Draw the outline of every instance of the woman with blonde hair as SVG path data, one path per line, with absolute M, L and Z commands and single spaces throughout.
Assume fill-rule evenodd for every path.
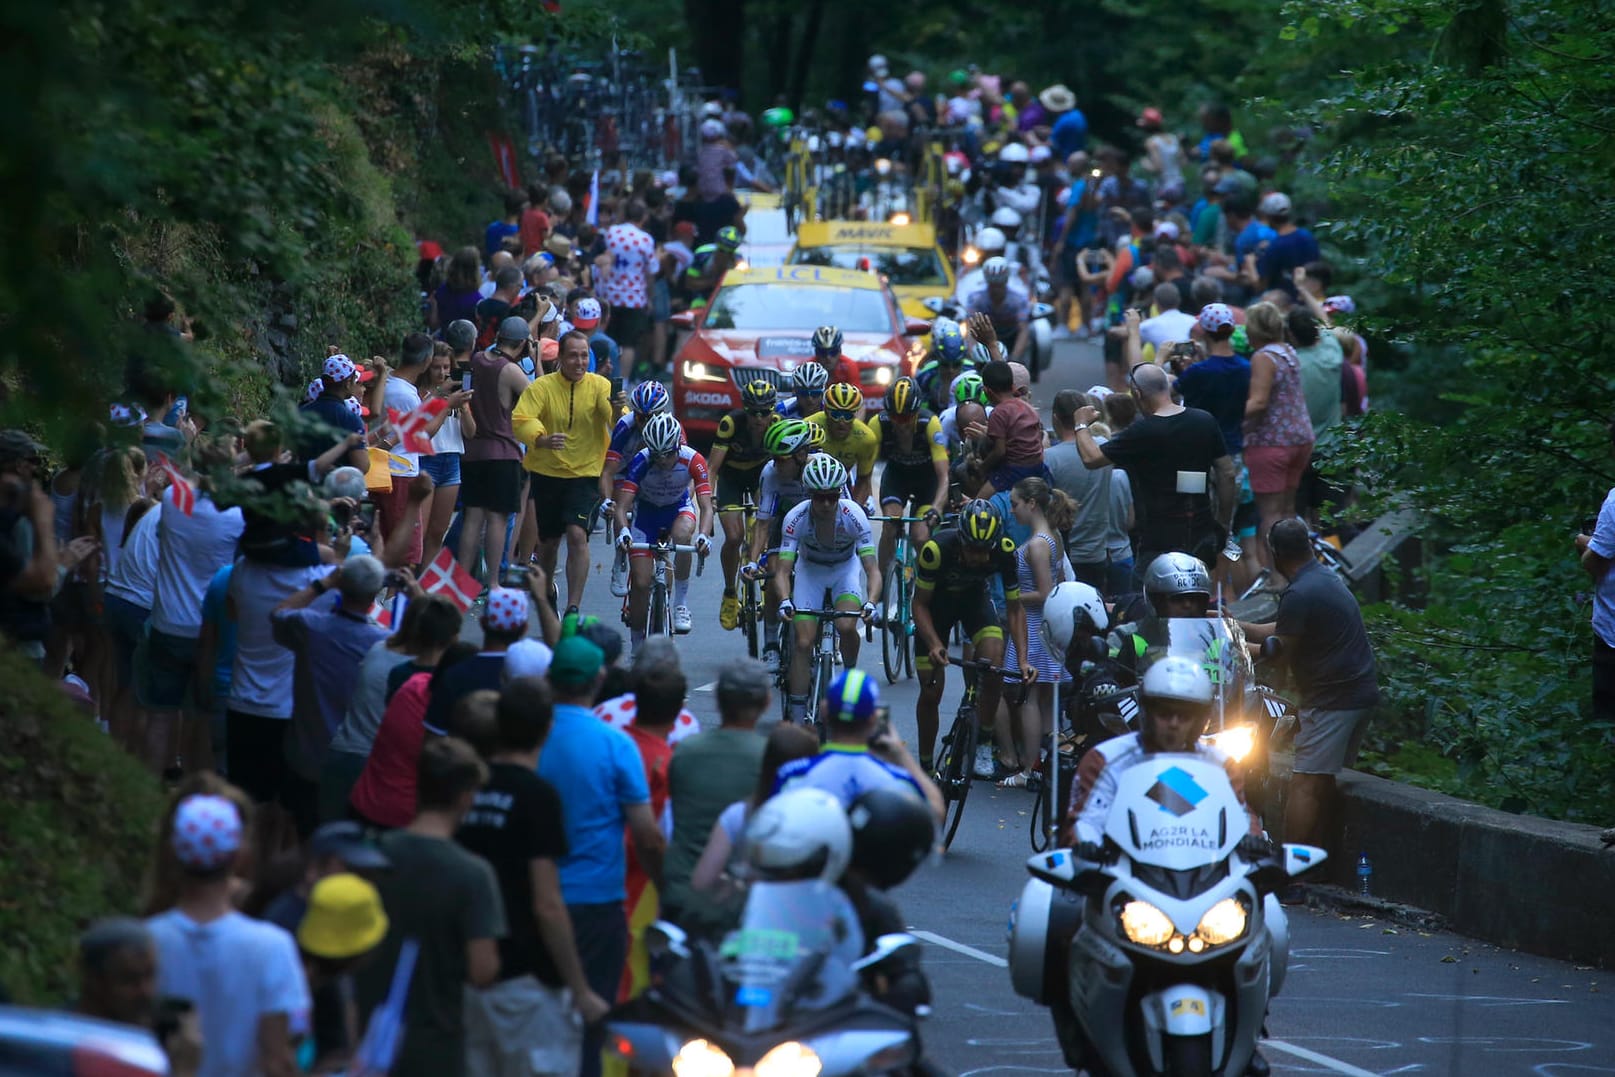
M 1252 350 L 1250 387 L 1244 414 L 1244 458 L 1259 516 L 1257 551 L 1264 567 L 1271 567 L 1271 556 L 1265 536 L 1277 520 L 1296 515 L 1296 495 L 1311 455 L 1315 439 L 1301 380 L 1301 362 L 1295 350 L 1286 340 L 1286 318 L 1273 303 L 1259 302 L 1246 310 L 1246 333 Z

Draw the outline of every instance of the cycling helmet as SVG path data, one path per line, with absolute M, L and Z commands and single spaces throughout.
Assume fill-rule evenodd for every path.
M 807 490 L 817 492 L 839 490 L 843 488 L 847 479 L 846 467 L 838 460 L 826 453 L 817 453 L 810 457 L 803 470 L 802 483 Z
M 828 385 L 829 374 L 825 367 L 815 362 L 807 362 L 796 368 L 792 376 L 792 384 L 797 393 L 822 394 Z
M 1048 594 L 1043 607 L 1041 632 L 1048 653 L 1057 657 L 1065 656 L 1079 629 L 1094 633 L 1103 632 L 1109 620 L 1101 595 L 1089 584 L 1073 581 L 1057 584 Z
M 844 670 L 830 682 L 825 698 L 828 717 L 833 722 L 856 724 L 872 717 L 878 704 L 878 692 L 874 679 L 860 669 Z
M 905 416 L 917 413 L 920 409 L 921 399 L 919 388 L 912 377 L 905 376 L 896 380 L 888 391 L 886 399 L 886 407 L 889 413 L 895 416 Z
M 742 390 L 742 406 L 749 411 L 773 411 L 778 401 L 778 391 L 771 381 L 759 378 L 748 382 Z
M 931 813 L 923 798 L 910 791 L 891 786 L 871 788 L 860 794 L 847 809 L 853 844 L 851 863 L 868 883 L 883 891 L 907 880 L 930 853 L 935 843 L 935 831 Z
M 786 127 L 794 121 L 794 115 L 789 107 L 777 106 L 765 110 L 761 115 L 761 119 L 764 126 L 775 128 Z
M 1009 143 L 998 152 L 998 161 L 1010 164 L 1025 164 L 1029 162 L 1029 149 L 1022 143 Z
M 1000 229 L 993 227 L 983 228 L 977 235 L 975 246 L 984 256 L 994 252 L 1001 252 L 1007 247 L 1007 238 Z
M 1003 206 L 995 210 L 991 216 L 990 221 L 993 226 L 1002 229 L 1018 229 L 1023 223 L 1022 215 L 1011 207 Z
M 862 409 L 864 402 L 863 394 L 856 386 L 843 382 L 831 386 L 827 389 L 825 397 L 825 406 L 827 410 L 835 410 L 856 412 Z
M 827 435 L 825 427 L 820 424 L 808 423 L 809 429 L 809 448 L 816 451 L 822 449 L 826 441 Z
M 843 344 L 843 334 L 836 326 L 826 325 L 818 328 L 813 334 L 812 343 L 816 355 L 839 357 Z
M 671 410 L 672 404 L 669 392 L 659 381 L 644 381 L 636 386 L 630 397 L 630 405 L 633 411 L 641 415 L 649 415 Z
M 652 416 L 643 428 L 642 437 L 646 448 L 652 456 L 664 456 L 677 452 L 683 442 L 683 431 L 679 421 L 670 413 L 659 413 Z
M 996 256 L 986 260 L 983 264 L 982 270 L 985 281 L 990 284 L 1004 284 L 1010 279 L 1011 267 L 1007 260 L 1000 256 Z
M 741 244 L 741 234 L 738 228 L 731 226 L 726 226 L 718 230 L 716 237 L 717 246 L 721 249 L 732 253 L 737 252 Z
M 939 360 L 949 365 L 960 365 L 965 361 L 966 343 L 962 332 L 958 324 L 952 321 L 939 318 L 934 324 L 931 336 L 931 348 Z
M 998 514 L 987 500 L 977 498 L 966 502 L 960 510 L 958 530 L 966 545 L 977 549 L 995 546 L 1003 535 L 1003 523 Z
M 1197 558 L 1189 554 L 1180 552 L 1171 552 L 1160 555 L 1151 562 L 1144 578 L 1144 592 L 1152 601 L 1169 596 L 1196 594 L 1209 597 L 1211 593 L 1209 574 L 1204 564 Z
M 984 383 L 980 375 L 972 370 L 958 376 L 954 381 L 951 388 L 956 404 L 975 403 L 986 405 L 987 399 Z
M 840 801 L 831 793 L 815 788 L 793 788 L 772 797 L 753 812 L 747 824 L 744 839 L 747 861 L 758 877 L 774 881 L 821 879 L 832 883 L 839 879 L 852 857 L 852 830 Z
M 789 456 L 801 448 L 810 444 L 811 436 L 809 428 L 814 425 L 800 419 L 787 418 L 772 425 L 764 437 L 765 447 L 772 456 Z

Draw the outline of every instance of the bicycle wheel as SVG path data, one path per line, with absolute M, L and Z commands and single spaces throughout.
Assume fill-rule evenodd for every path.
M 1046 816 L 1047 796 L 1047 782 L 1039 784 L 1034 800 L 1030 824 L 1030 844 L 1034 853 L 1044 852 L 1049 847 L 1050 837 Z
M 1313 542 L 1313 548 L 1317 559 L 1347 582 L 1351 582 L 1351 563 L 1341 550 L 1337 549 L 1334 545 L 1320 539 Z
M 659 634 L 671 635 L 671 612 L 668 606 L 665 584 L 658 580 L 653 583 L 650 598 L 648 619 L 646 628 L 647 636 Z
M 895 576 L 888 574 L 884 578 L 889 581 L 882 600 L 882 653 L 883 667 L 888 683 L 895 683 L 902 676 L 907 658 L 908 630 L 903 608 L 903 582 L 900 575 Z
M 760 630 L 757 588 L 755 581 L 746 579 L 742 589 L 742 602 L 740 614 L 742 628 L 746 639 L 748 653 L 751 658 L 758 658 L 760 648 Z
M 834 663 L 830 655 L 821 652 L 818 656 L 815 665 L 814 684 L 810 695 L 811 717 L 817 727 L 817 732 L 822 745 L 827 739 L 826 725 L 821 719 L 821 705 L 827 696 L 829 685 L 834 677 Z
M 943 850 L 949 849 L 959 826 L 972 781 L 976 743 L 976 733 L 972 714 L 967 708 L 961 708 L 945 741 L 944 756 L 942 767 L 942 790 L 946 803 L 943 836 Z

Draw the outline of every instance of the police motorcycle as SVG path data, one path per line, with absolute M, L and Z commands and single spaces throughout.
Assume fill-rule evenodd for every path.
M 902 930 L 902 915 L 874 891 L 905 879 L 932 850 L 933 822 L 922 800 L 889 789 L 866 792 L 846 810 L 833 795 L 808 787 L 779 793 L 753 812 L 744 836 L 745 864 L 751 880 L 738 926 L 718 939 L 697 938 L 672 923 L 658 921 L 646 932 L 653 963 L 653 985 L 643 994 L 607 1015 L 606 1048 L 636 1072 L 693 1077 L 725 1077 L 736 1072 L 771 1077 L 929 1074 L 917 1022 L 929 1013 L 929 989 L 917 964 L 918 940 Z
M 1100 832 L 1078 825 L 1076 848 L 1058 848 L 1028 859 L 1029 879 L 1010 916 L 1010 973 L 1015 992 L 1049 1008 L 1066 1063 L 1100 1077 L 1231 1077 L 1268 1072 L 1256 1050 L 1269 1002 L 1282 989 L 1288 958 L 1288 924 L 1275 892 L 1291 878 L 1325 862 L 1324 849 L 1288 844 L 1281 850 L 1249 832 L 1247 816 L 1219 756 L 1201 752 L 1137 754 L 1119 776 Z M 1145 674 L 1145 700 L 1196 694 L 1210 705 L 1210 680 L 1201 677 L 1199 690 L 1184 691 L 1181 685 L 1196 675 L 1194 664 L 1174 657 L 1156 664 Z

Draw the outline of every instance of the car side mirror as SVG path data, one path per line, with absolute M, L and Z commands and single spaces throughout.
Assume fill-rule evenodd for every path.
M 694 330 L 696 323 L 696 311 L 684 311 L 671 315 L 669 322 L 675 328 L 685 330 Z
M 944 302 L 944 298 L 937 296 L 925 297 L 921 302 L 922 306 L 933 314 L 940 314 L 943 308 Z
M 905 320 L 904 335 L 908 337 L 923 336 L 931 331 L 931 323 L 925 319 L 909 318 Z

